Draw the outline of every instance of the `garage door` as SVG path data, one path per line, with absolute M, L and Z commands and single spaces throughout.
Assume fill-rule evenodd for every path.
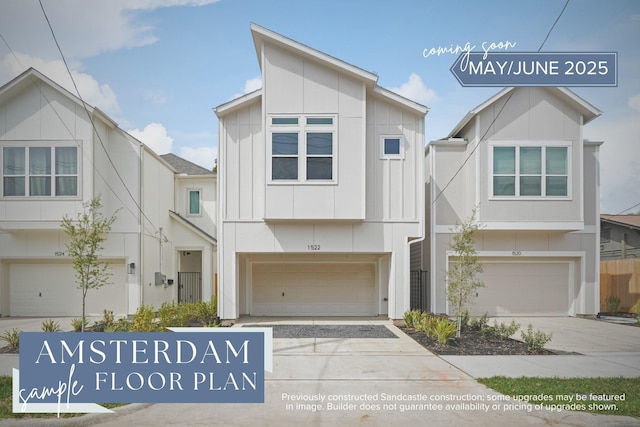
M 534 315 L 539 316 L 548 315 L 555 316 L 559 315 L 566 316 L 569 310 L 569 288 L 570 266 L 569 262 L 519 262 L 515 263 L 507 262 L 499 263 L 483 262 L 484 273 L 481 275 L 486 287 L 478 289 L 478 295 L 469 311 L 474 315 L 481 315 L 486 312 L 491 316 Z
M 82 312 L 82 291 L 77 288 L 74 269 L 70 263 L 11 263 L 9 268 L 11 316 L 80 316 Z M 127 313 L 125 264 L 110 264 L 109 270 L 112 274 L 108 284 L 99 289 L 89 289 L 87 296 L 87 304 L 86 311 L 88 315 L 101 315 L 104 309 L 112 310 L 116 313 Z
M 371 263 L 254 263 L 252 269 L 252 315 L 280 316 L 332 316 L 337 315 L 360 316 L 376 315 L 375 264 Z

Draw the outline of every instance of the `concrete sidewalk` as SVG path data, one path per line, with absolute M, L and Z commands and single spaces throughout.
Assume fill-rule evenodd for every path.
M 501 395 L 476 382 L 471 374 L 448 360 L 430 353 L 394 326 L 391 321 L 358 319 L 312 320 L 302 319 L 294 322 L 324 324 L 350 322 L 383 325 L 395 334 L 397 338 L 348 339 L 334 338 L 290 338 L 274 340 L 274 370 L 265 377 L 265 404 L 174 404 L 130 405 L 113 414 L 101 415 L 91 414 L 71 420 L 55 419 L 19 421 L 1 420 L 0 425 L 90 425 L 113 426 L 129 425 L 144 426 L 224 425 L 235 426 L 343 426 L 360 425 L 383 426 L 398 425 L 475 426 L 549 425 L 560 426 L 638 426 L 640 422 L 635 418 L 612 416 L 598 416 L 580 412 L 539 410 L 527 404 L 501 401 Z M 506 371 L 520 356 L 508 362 L 492 356 L 486 369 L 500 367 Z M 533 356 L 550 361 L 573 356 Z M 576 323 L 574 327 L 585 328 L 588 335 L 591 323 Z M 476 363 L 484 356 L 469 356 Z M 290 318 L 275 323 L 292 324 Z M 607 358 L 604 352 L 594 361 Z M 612 339 L 618 340 L 613 332 L 608 331 Z M 633 328 L 615 324 L 616 328 Z M 559 329 L 567 327 L 559 321 Z M 560 334 L 559 345 L 564 345 Z

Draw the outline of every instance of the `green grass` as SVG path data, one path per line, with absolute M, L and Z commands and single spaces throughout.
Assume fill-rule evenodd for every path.
M 12 377 L 8 376 L 0 376 L 0 419 L 7 418 L 16 418 L 20 419 L 37 418 L 46 418 L 57 417 L 57 414 L 46 413 L 42 414 L 34 413 L 12 413 Z M 110 409 L 125 405 L 121 403 L 101 403 L 100 405 Z M 60 414 L 61 417 L 70 417 L 82 415 L 83 414 Z
M 577 404 L 585 407 L 579 411 L 599 414 L 628 416 L 640 418 L 640 378 L 573 378 L 569 379 L 551 378 L 529 378 L 525 377 L 517 378 L 494 377 L 490 378 L 480 378 L 476 380 L 506 396 L 530 396 L 529 404 L 541 403 L 547 406 L 547 410 L 564 410 L 560 405 Z M 594 400 L 591 395 L 623 396 L 625 400 Z M 551 397 L 551 400 L 541 402 L 533 401 L 542 395 L 546 397 Z M 573 400 L 562 400 L 566 396 Z

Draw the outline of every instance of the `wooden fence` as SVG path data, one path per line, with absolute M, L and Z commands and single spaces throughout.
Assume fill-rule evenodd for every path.
M 600 266 L 600 311 L 607 311 L 606 299 L 610 296 L 616 296 L 620 298 L 621 302 L 619 311 L 626 312 L 640 299 L 640 259 L 635 258 L 625 259 L 601 261 Z

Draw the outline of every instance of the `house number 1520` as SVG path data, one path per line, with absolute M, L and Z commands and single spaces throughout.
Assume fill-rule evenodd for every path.
M 310 244 L 312 245 L 308 245 L 308 250 L 313 251 L 319 251 L 321 247 L 317 244 Z

